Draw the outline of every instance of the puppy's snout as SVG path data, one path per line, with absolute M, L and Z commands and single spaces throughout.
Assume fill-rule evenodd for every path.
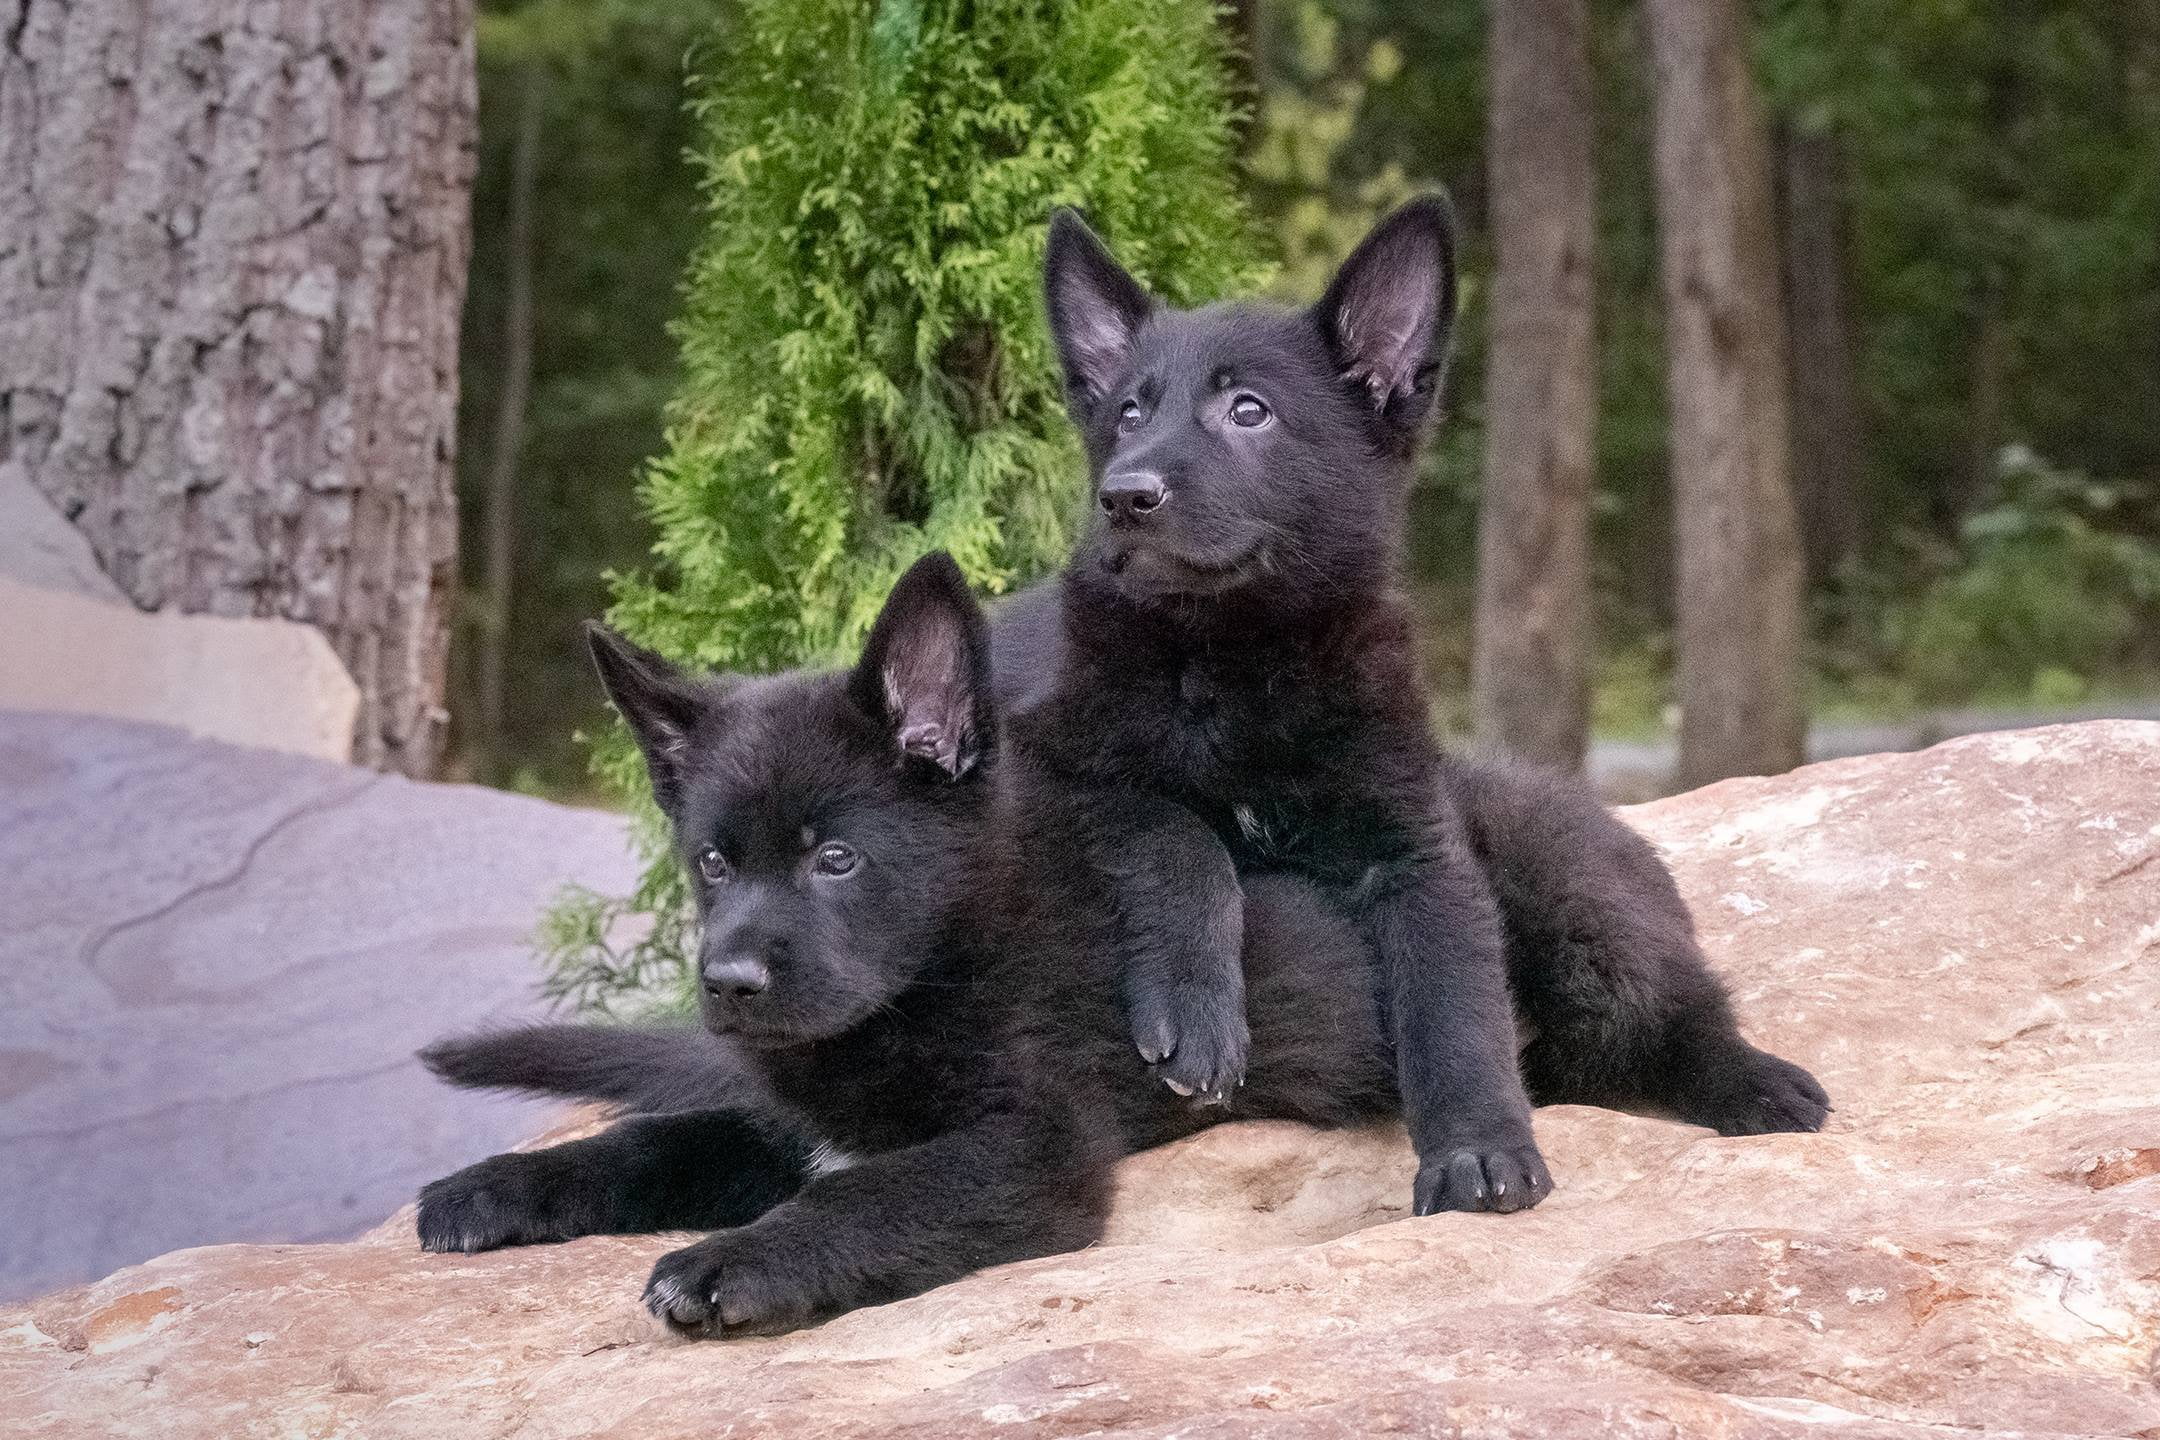
M 701 981 L 706 992 L 715 1000 L 748 1000 L 764 992 L 770 984 L 771 972 L 765 960 L 757 956 L 736 954 L 725 958 L 705 963 L 701 968 Z
M 1140 520 L 1157 510 L 1167 501 L 1170 493 L 1161 475 L 1151 471 L 1133 470 L 1114 473 L 1105 477 L 1098 491 L 1098 502 L 1106 516 L 1115 522 L 1128 523 Z

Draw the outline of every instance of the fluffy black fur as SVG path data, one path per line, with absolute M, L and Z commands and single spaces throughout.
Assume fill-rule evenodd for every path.
M 695 1335 L 787 1329 L 840 1310 L 914 1293 L 994 1263 L 1083 1247 L 1099 1235 L 1115 1159 L 1221 1117 L 1178 1100 L 1134 1064 L 1118 994 L 1118 917 L 1106 878 L 1089 864 L 1081 833 L 1089 815 L 1004 739 L 991 688 L 986 624 L 950 560 L 937 554 L 902 579 L 852 672 L 697 681 L 600 629 L 592 637 L 604 680 L 643 748 L 698 898 L 703 1019 L 711 1035 L 553 1026 L 437 1044 L 425 1059 L 453 1083 L 593 1096 L 639 1111 L 589 1140 L 491 1158 L 422 1191 L 419 1236 L 430 1250 L 469 1251 L 605 1232 L 715 1230 L 655 1266 L 646 1302 L 670 1326 Z M 1243 967 L 1257 1050 L 1237 1111 L 1337 1125 L 1393 1112 L 1392 1072 L 1363 945 L 1308 886 L 1260 877 L 1244 887 Z
M 1018 746 L 1087 798 L 1092 853 L 1117 882 L 1135 1042 L 1177 1090 L 1226 1096 L 1246 1063 L 1239 961 L 1241 879 L 1286 872 L 1318 886 L 1371 947 L 1419 1168 L 1415 1208 L 1510 1210 L 1537 1203 L 1551 1186 L 1528 1119 L 1532 1097 L 1664 1112 L 1729 1133 L 1818 1128 L 1828 1101 L 1807 1072 L 1744 1043 L 1668 876 L 1647 846 L 1568 781 L 1453 763 L 1429 734 L 1409 609 L 1390 582 L 1414 458 L 1436 403 L 1455 305 L 1453 225 L 1443 201 L 1428 197 L 1383 220 L 1307 311 L 1225 304 L 1184 312 L 1156 304 L 1070 211 L 1053 219 L 1045 277 L 1049 312 L 1099 501 L 1093 525 L 1056 589 L 1016 601 L 1000 636 Z M 1518 1013 L 1535 1038 L 1517 1063 Z

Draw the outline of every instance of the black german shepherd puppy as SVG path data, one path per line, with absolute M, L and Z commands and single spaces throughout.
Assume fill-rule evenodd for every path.
M 436 1045 L 424 1058 L 453 1083 L 604 1098 L 634 1113 L 590 1139 L 488 1159 L 424 1188 L 417 1223 L 426 1249 L 464 1252 L 607 1232 L 717 1231 L 659 1260 L 645 1293 L 653 1313 L 685 1333 L 785 1330 L 841 1310 L 916 1293 L 994 1263 L 1082 1248 L 1100 1234 L 1116 1159 L 1222 1117 L 1175 1098 L 1134 1063 L 1119 988 L 1118 916 L 1107 879 L 1089 863 L 1080 830 L 1089 817 L 1004 737 L 992 688 L 987 624 L 949 557 L 919 561 L 895 588 L 853 671 L 696 680 L 596 626 L 592 643 L 607 690 L 635 733 L 697 898 L 703 1034 L 551 1025 Z M 1236 1111 L 1333 1125 L 1395 1113 L 1392 1068 L 1364 947 L 1307 886 L 1258 878 L 1244 887 L 1242 966 L 1257 1048 Z
M 1435 406 L 1456 305 L 1452 220 L 1437 197 L 1414 201 L 1377 226 L 1307 311 L 1225 303 L 1185 312 L 1156 303 L 1071 211 L 1053 217 L 1045 272 L 1050 319 L 1093 475 L 1097 514 L 1060 584 L 1016 599 L 1001 625 L 999 670 L 1017 684 L 1042 673 L 1012 721 L 1017 745 L 1086 798 L 1097 864 L 1116 876 L 1128 957 L 1127 992 L 1137 1044 L 1177 1090 L 1221 1096 L 1234 1086 L 1247 1054 L 1239 976 L 1241 879 L 1286 872 L 1318 886 L 1371 946 L 1418 1169 L 1416 1211 L 1523 1208 L 1551 1189 L 1529 1122 L 1532 1099 L 1662 1112 L 1730 1134 L 1819 1128 L 1828 1100 L 1806 1070 L 1747 1045 L 1696 944 L 1689 915 L 1654 852 L 1570 781 L 1450 762 L 1430 733 L 1410 611 L 1391 583 L 1414 459 Z

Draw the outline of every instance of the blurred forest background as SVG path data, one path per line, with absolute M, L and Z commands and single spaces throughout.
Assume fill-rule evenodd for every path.
M 1902 716 L 1948 704 L 2031 710 L 2160 690 L 2160 133 L 2160 0 L 1755 0 L 1744 40 L 1765 116 L 1791 391 L 1791 476 L 1806 559 L 1808 709 L 1817 722 Z M 643 567 L 655 539 L 632 487 L 667 444 L 665 407 L 681 381 L 683 277 L 707 227 L 695 150 L 703 111 L 685 105 L 686 60 L 744 18 L 732 0 L 489 0 L 480 7 L 480 147 L 457 444 L 463 579 L 452 652 L 453 767 L 477 779 L 550 793 L 587 795 L 589 752 L 574 736 L 605 727 L 576 622 L 609 608 L 608 574 Z M 1436 710 L 1453 731 L 1470 733 L 1480 490 L 1496 408 L 1487 394 L 1494 256 L 1495 53 L 1488 6 L 1470 0 L 1246 0 L 1218 17 L 1234 46 L 1236 180 L 1257 217 L 1276 293 L 1301 302 L 1381 211 L 1420 188 L 1446 186 L 1464 219 L 1468 290 L 1445 427 L 1414 500 L 1413 577 L 1424 601 Z M 1590 482 L 1588 715 L 1598 737 L 1650 738 L 1672 723 L 1675 572 L 1665 309 L 1660 285 L 1649 7 L 1598 0 L 1585 8 L 1595 387 Z

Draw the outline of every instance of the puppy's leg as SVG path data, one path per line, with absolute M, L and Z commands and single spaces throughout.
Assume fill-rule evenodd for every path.
M 1465 766 L 1450 775 L 1450 786 L 1505 917 L 1510 983 L 1532 1039 L 1522 1056 L 1524 1077 L 1537 1103 L 1579 1103 L 1666 1114 L 1731 1135 L 1820 1128 L 1829 1107 L 1826 1094 L 1806 1069 L 1749 1045 L 1739 1033 L 1725 992 L 1702 956 L 1688 910 L 1656 852 L 1573 779 L 1527 769 Z
M 1498 916 L 1489 888 L 1468 849 L 1451 806 L 1436 794 L 1426 813 L 1415 817 L 1410 855 L 1376 866 L 1350 898 L 1351 915 L 1374 952 L 1381 980 L 1405 1117 L 1420 1163 L 1412 1198 L 1420 1216 L 1446 1210 L 1517 1210 L 1533 1206 L 1551 1191 L 1552 1181 L 1532 1135 L 1530 1103 L 1521 1080 Z
M 1082 1248 L 1098 1238 L 1109 1205 L 1110 1173 L 1119 1149 L 1106 1128 L 1081 1124 L 1056 1104 L 992 1115 L 907 1149 L 878 1154 L 814 1178 L 795 1196 L 751 1224 L 715 1234 L 660 1258 L 646 1287 L 646 1306 L 674 1331 L 693 1336 L 781 1332 L 845 1310 L 917 1294 L 990 1265 Z
M 553 1242 L 598 1233 L 640 1233 L 744 1225 L 798 1189 L 808 1171 L 810 1147 L 781 1127 L 747 1111 L 701 1111 L 625 1118 L 600 1135 L 534 1151 L 500 1154 L 427 1185 L 420 1194 L 418 1229 L 423 1248 L 435 1251 L 477 1251 L 512 1245 Z
M 1242 1083 L 1250 1047 L 1241 963 L 1243 900 L 1232 858 L 1203 820 L 1171 800 L 1124 792 L 1093 798 L 1088 811 L 1093 854 L 1112 880 L 1121 923 L 1126 998 L 1133 1037 L 1141 1055 L 1173 1090 L 1220 1104 Z

